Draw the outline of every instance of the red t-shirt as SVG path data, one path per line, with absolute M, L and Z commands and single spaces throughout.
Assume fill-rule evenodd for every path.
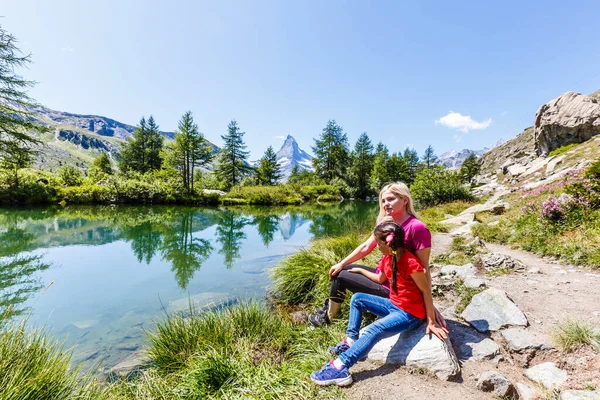
M 396 285 L 397 291 L 395 294 L 392 287 L 390 290 L 390 299 L 393 304 L 414 316 L 423 319 L 426 317 L 426 313 L 424 301 L 422 293 L 410 275 L 417 272 L 425 272 L 424 267 L 418 258 L 407 250 L 406 249 L 397 261 L 397 276 Z M 392 281 L 392 255 L 383 255 L 383 256 L 378 266 L 384 273 L 391 287 Z

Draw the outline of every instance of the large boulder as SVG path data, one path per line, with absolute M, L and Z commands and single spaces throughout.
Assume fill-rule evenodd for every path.
M 426 325 L 422 324 L 419 328 L 401 333 L 384 339 L 378 342 L 368 354 L 368 358 L 372 360 L 383 361 L 390 364 L 397 364 L 404 365 L 415 368 L 422 368 L 434 373 L 440 380 L 452 380 L 460 375 L 460 366 L 449 339 L 441 340 L 436 336 L 426 334 Z
M 525 316 L 522 312 L 508 297 L 504 291 L 494 288 L 490 288 L 474 296 L 469 304 L 461 315 L 464 319 L 480 332 L 495 331 L 511 326 L 527 326 L 528 322 Z
M 600 133 L 600 105 L 597 99 L 592 97 L 573 92 L 567 92 L 540 107 L 536 113 L 534 127 L 534 136 L 535 150 L 538 155 L 548 154 L 553 150 L 562 146 L 574 143 L 581 143 Z

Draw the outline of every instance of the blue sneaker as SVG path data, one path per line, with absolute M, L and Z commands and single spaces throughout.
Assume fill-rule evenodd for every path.
M 340 369 L 335 368 L 333 364 L 333 359 L 322 368 L 318 371 L 311 373 L 310 377 L 313 382 L 320 386 L 326 386 L 334 384 L 338 386 L 346 386 L 350 385 L 353 381 L 348 369 L 345 365 Z
M 346 339 L 345 339 L 339 343 L 335 346 L 330 346 L 328 349 L 331 354 L 338 356 L 349 349 L 350 345 L 347 344 Z

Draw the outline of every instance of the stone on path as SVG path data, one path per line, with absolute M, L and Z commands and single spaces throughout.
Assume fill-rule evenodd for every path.
M 486 281 L 482 279 L 475 278 L 475 277 L 470 276 L 465 279 L 464 278 L 464 283 L 465 287 L 477 289 L 478 288 L 484 288 L 486 285 Z
M 543 349 L 548 347 L 540 337 L 530 331 L 520 328 L 509 328 L 500 332 L 506 341 L 510 349 L 519 353 L 526 350 L 534 350 Z
M 446 265 L 441 268 L 440 273 L 443 275 L 455 275 L 461 279 L 466 279 L 467 277 L 471 277 L 475 276 L 476 270 L 475 266 L 471 262 L 462 266 L 450 265 Z
M 515 399 L 519 397 L 513 384 L 505 377 L 497 371 L 486 371 L 479 376 L 477 383 L 477 388 L 482 391 L 487 392 L 491 392 L 493 395 L 507 399 Z
M 479 332 L 470 326 L 453 320 L 454 316 L 450 317 L 445 317 L 450 331 L 450 338 L 456 353 L 458 359 L 462 361 L 471 360 L 479 361 L 492 359 L 500 353 L 500 349 L 496 342 L 488 337 L 487 335 Z
M 522 383 L 517 383 L 516 386 L 519 397 L 520 400 L 536 400 L 540 398 L 540 394 L 534 389 L 533 389 L 527 385 Z
M 548 362 L 539 364 L 526 370 L 525 373 L 527 377 L 535 382 L 542 384 L 546 388 L 551 390 L 558 387 L 566 381 L 568 377 L 567 372 L 557 368 L 555 364 L 551 362 Z
M 440 223 L 445 225 L 456 226 L 462 225 L 467 223 L 472 222 L 475 220 L 474 214 L 461 214 L 457 216 L 453 216 L 442 221 Z
M 526 317 L 512 301 L 508 297 L 504 291 L 494 288 L 490 288 L 472 297 L 471 302 L 461 314 L 462 317 L 480 332 L 495 331 L 511 326 L 527 326 L 528 324 Z
M 460 375 L 460 366 L 449 339 L 443 341 L 433 334 L 426 335 L 426 324 L 424 324 L 413 330 L 407 331 L 384 339 L 378 342 L 368 354 L 368 358 L 372 360 L 383 361 L 390 364 L 398 364 L 416 368 L 423 368 L 434 373 L 440 380 L 450 380 Z
M 500 253 L 492 253 L 488 254 L 481 254 L 480 259 L 483 269 L 487 271 L 493 271 L 499 269 L 508 269 L 518 271 L 522 271 L 526 268 L 525 265 L 520 262 L 512 257 L 508 255 Z
M 600 400 L 600 390 L 588 391 L 590 390 L 569 390 L 565 391 L 562 391 L 559 398 L 561 400 Z

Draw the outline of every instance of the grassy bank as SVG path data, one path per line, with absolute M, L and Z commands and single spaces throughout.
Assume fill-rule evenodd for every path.
M 574 171 L 558 181 L 529 190 L 521 190 L 511 194 L 508 200 L 512 208 L 502 216 L 497 216 L 486 213 L 477 214 L 477 218 L 482 224 L 473 227 L 474 234 L 485 240 L 512 245 L 545 256 L 551 256 L 573 264 L 600 268 L 600 161 L 597 161 L 586 170 Z
M 240 204 L 255 205 L 276 205 L 299 204 L 306 202 L 337 202 L 341 201 L 340 188 L 328 185 L 316 185 L 302 186 L 285 184 L 274 186 L 235 186 L 224 196 L 211 192 L 204 192 L 200 186 L 195 188 L 192 192 L 187 192 L 178 178 L 169 175 L 163 171 L 126 175 L 122 174 L 104 175 L 102 179 L 93 179 L 89 177 L 71 177 L 40 170 L 24 169 L 19 172 L 17 182 L 14 176 L 0 173 L 0 204 L 7 205 L 36 204 L 149 204 L 234 205 Z

